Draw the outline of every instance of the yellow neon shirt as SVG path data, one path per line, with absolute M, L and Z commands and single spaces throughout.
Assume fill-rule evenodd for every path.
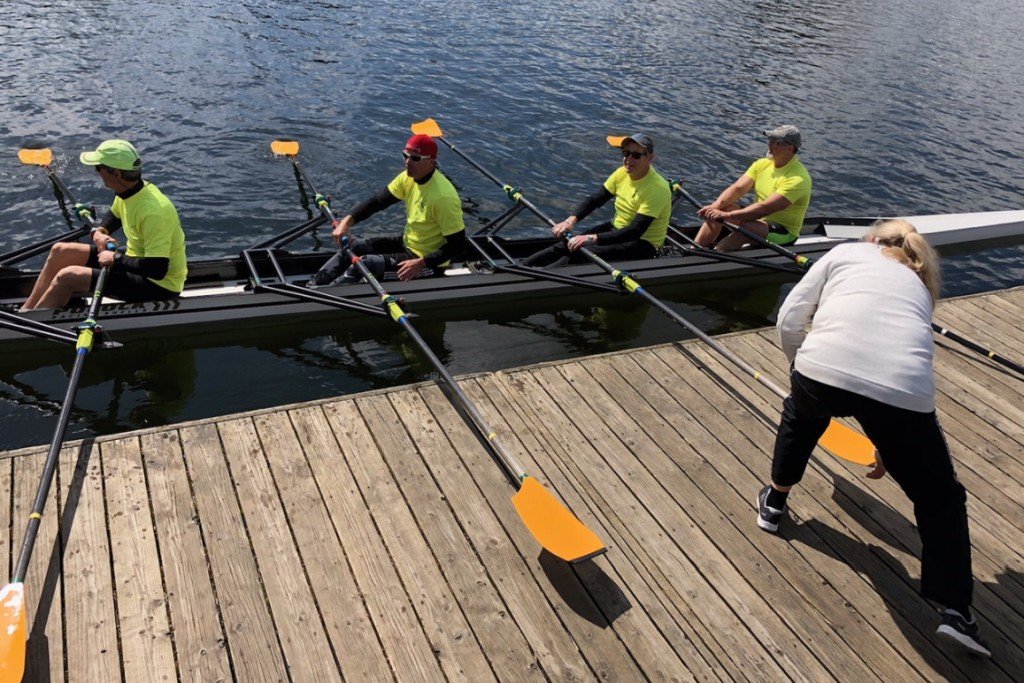
M 187 273 L 187 267 L 184 235 L 176 209 L 169 199 L 153 184 L 144 180 L 144 188 L 127 199 L 115 197 L 111 209 L 114 216 L 120 219 L 127 241 L 126 257 L 166 257 L 170 261 L 167 275 L 161 280 L 149 279 L 154 283 L 172 292 L 182 292 Z
M 426 183 L 419 184 L 404 170 L 389 183 L 388 190 L 394 197 L 405 201 L 407 220 L 403 238 L 405 247 L 420 257 L 424 257 L 438 250 L 445 242 L 444 237 L 465 230 L 460 198 L 452 183 L 440 171 L 436 170 Z
M 638 213 L 653 217 L 654 221 L 641 237 L 657 248 L 661 247 L 665 241 L 671 210 L 671 191 L 667 180 L 652 167 L 644 177 L 637 181 L 631 179 L 625 167 L 620 167 L 609 176 L 604 185 L 605 189 L 616 196 L 613 225 L 615 229 L 622 229 L 631 224 Z
M 771 214 L 762 218 L 765 222 L 777 224 L 783 227 L 796 237 L 800 234 L 811 197 L 812 181 L 807 171 L 796 155 L 785 166 L 777 168 L 771 158 L 757 159 L 744 174 L 753 180 L 757 203 L 763 201 L 773 194 L 779 194 L 791 202 L 790 206 L 783 210 Z

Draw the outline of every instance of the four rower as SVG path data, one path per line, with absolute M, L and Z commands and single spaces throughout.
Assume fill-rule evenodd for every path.
M 557 237 L 562 237 L 574 230 L 576 224 L 615 197 L 615 216 L 612 221 L 604 222 L 534 254 L 524 261 L 525 265 L 537 267 L 587 262 L 578 249 L 585 246 L 593 253 L 608 261 L 653 258 L 665 240 L 671 212 L 671 190 L 667 180 L 653 168 L 654 144 L 651 138 L 645 134 L 637 134 L 620 139 L 623 165 L 611 174 L 601 188 L 581 202 L 570 216 L 552 227 L 552 233 Z
M 187 271 L 184 233 L 175 207 L 156 186 L 142 179 L 142 163 L 133 144 L 123 140 L 106 140 L 94 151 L 81 153 L 80 162 L 95 167 L 105 186 L 115 192 L 115 198 L 109 211 L 92 232 L 90 244 L 63 242 L 54 245 L 28 299 L 21 310 L 40 308 L 58 308 L 67 304 L 74 295 L 93 290 L 101 268 L 111 266 L 104 294 L 130 303 L 178 298 L 183 288 Z M 108 250 L 108 242 L 116 242 L 112 236 L 121 227 L 124 231 L 127 243 L 125 252 Z
M 332 237 L 342 247 L 316 274 L 308 285 L 312 287 L 357 282 L 361 277 L 352 264 L 352 254 L 360 256 L 373 275 L 381 279 L 386 271 L 396 271 L 400 280 L 414 279 L 428 268 L 437 276 L 454 260 L 462 260 L 466 241 L 461 200 L 450 180 L 437 169 L 437 144 L 429 135 L 412 135 L 402 151 L 406 168 L 389 183 L 333 225 Z M 355 239 L 349 244 L 342 244 L 341 239 L 347 237 L 353 225 L 390 206 L 404 200 L 406 209 L 406 226 L 403 234 Z
M 756 161 L 712 203 L 700 209 L 698 213 L 705 220 L 695 240 L 700 246 L 709 247 L 715 243 L 726 222 L 736 224 L 776 244 L 789 246 L 799 237 L 811 196 L 812 180 L 797 155 L 801 142 L 801 132 L 793 125 L 782 125 L 774 129 L 763 131 L 768 140 L 768 157 Z M 720 241 L 715 248 L 721 251 L 735 250 L 750 243 L 746 237 L 738 233 L 732 233 Z M 741 208 L 738 201 L 752 190 L 756 193 L 756 203 Z

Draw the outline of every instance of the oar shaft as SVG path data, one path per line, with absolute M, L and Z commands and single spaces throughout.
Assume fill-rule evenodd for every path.
M 514 484 L 518 485 L 526 475 L 525 471 L 512 454 L 508 452 L 498 440 L 494 431 L 474 404 L 459 386 L 442 362 L 433 352 L 415 328 L 397 300 L 389 295 L 359 257 L 354 257 L 353 262 L 366 282 L 371 286 L 385 304 L 391 317 L 403 327 L 438 373 L 453 399 L 470 418 L 479 432 L 491 446 L 503 468 Z
M 95 318 L 99 307 L 110 268 L 108 266 L 101 269 L 86 320 L 80 330 L 75 360 L 58 420 L 48 451 L 43 472 L 29 519 L 19 557 L 13 576 L 12 583 L 20 583 L 24 581 L 33 550 L 42 514 L 44 510 L 73 406 L 85 360 L 92 348 L 95 331 Z
M 933 322 L 931 327 L 935 332 L 952 340 L 990 359 L 1023 375 L 1024 375 L 1024 366 L 993 351 L 953 331 L 943 327 Z

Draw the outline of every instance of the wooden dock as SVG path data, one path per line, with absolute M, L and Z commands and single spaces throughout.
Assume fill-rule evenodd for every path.
M 949 651 L 934 635 L 938 613 L 917 595 L 920 545 L 909 503 L 890 479 L 866 481 L 862 470 L 819 450 L 778 537 L 759 531 L 753 498 L 768 476 L 779 401 L 696 341 L 463 378 L 461 383 L 525 466 L 607 542 L 608 554 L 572 567 L 542 553 L 509 503 L 513 488 L 434 383 L 96 439 L 65 447 L 25 586 L 31 614 L 27 681 L 290 681 L 683 680 L 1006 681 L 1024 678 L 1024 380 L 938 337 L 939 413 L 968 495 L 976 581 L 975 606 L 995 655 L 990 662 Z M 1019 360 L 1024 354 L 1024 288 L 941 303 L 935 320 Z M 0 454 L 0 564 L 10 570 L 42 467 L 42 448 Z M 723 343 L 785 386 L 785 363 L 771 329 L 722 337 Z

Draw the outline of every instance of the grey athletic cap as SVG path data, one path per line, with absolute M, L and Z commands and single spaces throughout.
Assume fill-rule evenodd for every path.
M 801 148 L 801 134 L 798 128 L 792 125 L 781 125 L 776 128 L 762 131 L 769 140 L 774 140 L 793 145 L 797 148 Z

